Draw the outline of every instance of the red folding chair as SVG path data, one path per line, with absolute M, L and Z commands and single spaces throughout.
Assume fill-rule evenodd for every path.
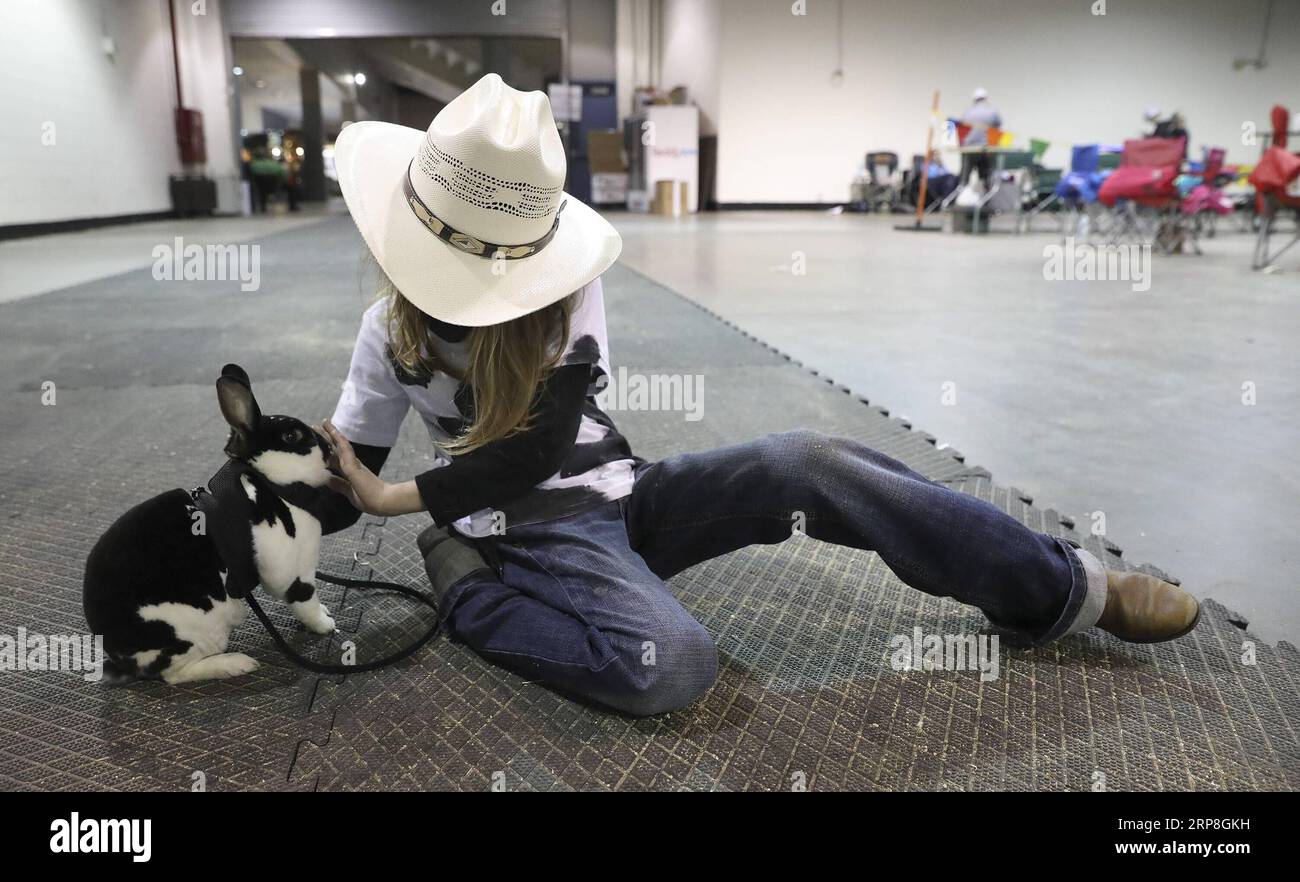
M 1287 152 L 1289 115 L 1287 108 L 1276 104 L 1271 111 L 1272 139 L 1249 178 L 1256 189 L 1256 208 L 1257 236 L 1252 265 L 1253 269 L 1270 269 L 1280 256 L 1300 241 L 1300 194 L 1288 191 L 1300 175 L 1300 155 Z M 1292 215 L 1294 224 L 1291 237 L 1284 245 L 1275 248 L 1272 238 L 1279 228 L 1278 219 L 1287 214 Z
M 1111 222 L 1108 228 L 1108 244 L 1116 244 L 1127 239 L 1153 245 L 1168 254 L 1178 249 L 1186 235 L 1179 215 L 1180 196 L 1175 181 L 1181 168 L 1186 151 L 1186 138 L 1151 138 L 1126 140 L 1120 166 L 1103 182 L 1098 195 L 1099 201 L 1111 211 Z

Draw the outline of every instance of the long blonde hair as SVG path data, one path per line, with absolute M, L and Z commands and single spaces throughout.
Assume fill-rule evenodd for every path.
M 427 376 L 438 370 L 465 381 L 473 390 L 474 410 L 467 431 L 440 445 L 452 455 L 463 454 L 530 427 L 538 389 L 560 360 L 569 334 L 577 293 L 529 314 L 500 324 L 472 328 L 468 336 L 468 362 L 463 375 L 436 357 L 433 335 L 427 316 L 405 298 L 387 276 L 380 271 L 380 296 L 387 300 L 388 337 L 393 359 L 406 371 L 417 376 Z

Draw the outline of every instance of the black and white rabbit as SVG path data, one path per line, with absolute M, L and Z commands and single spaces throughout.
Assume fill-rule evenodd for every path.
M 143 676 L 178 683 L 238 676 L 256 670 L 258 662 L 245 654 L 226 652 L 230 634 L 246 617 L 246 603 L 226 590 L 231 571 L 205 521 L 191 493 L 176 488 L 127 510 L 100 538 L 88 557 L 83 588 L 84 610 L 90 629 L 104 639 L 106 683 Z M 259 581 L 272 595 L 288 603 L 295 616 L 310 630 L 321 635 L 335 631 L 335 623 L 315 593 L 315 577 L 321 531 L 319 518 L 303 500 L 326 492 L 332 448 L 323 436 L 298 418 L 261 414 L 246 373 L 238 365 L 226 365 L 216 385 L 221 412 L 232 429 L 225 448 L 244 494 L 229 506 L 238 522 L 222 525 L 252 547 L 247 581 Z M 302 507 L 285 500 L 286 495 L 301 503 Z

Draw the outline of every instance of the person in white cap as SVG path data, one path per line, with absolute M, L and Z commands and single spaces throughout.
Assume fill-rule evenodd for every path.
M 965 146 L 979 146 L 988 145 L 988 128 L 1000 128 L 1002 124 L 1000 113 L 988 99 L 988 93 L 982 86 L 974 90 L 972 97 L 973 103 L 963 116 L 961 121 L 972 128 L 965 142 Z
M 1000 113 L 989 101 L 987 90 L 982 87 L 977 87 L 972 94 L 972 104 L 960 121 L 972 127 L 962 146 L 971 148 L 986 147 L 990 145 L 988 134 L 990 128 L 1000 128 L 1002 124 Z M 977 171 L 986 188 L 990 185 L 991 163 L 988 154 L 982 153 L 966 154 L 970 164 L 964 165 L 962 173 L 962 184 L 967 183 L 971 166 Z
M 563 192 L 566 160 L 546 96 L 513 90 L 491 73 L 443 108 L 425 132 L 377 121 L 347 126 L 336 143 L 337 172 L 347 207 L 381 271 L 382 298 L 364 314 L 342 395 L 326 429 L 336 449 L 340 505 L 388 517 L 425 511 L 434 521 L 418 541 L 449 634 L 488 659 L 534 681 L 632 715 L 648 715 L 685 707 L 709 690 L 718 672 L 712 636 L 676 600 L 664 581 L 687 567 L 754 543 L 776 543 L 797 534 L 879 553 L 904 581 L 920 590 L 974 604 L 1010 636 L 1035 644 L 1098 625 L 1131 640 L 1166 640 L 1191 630 L 1200 614 L 1195 600 L 1172 585 L 1141 573 L 1108 573 L 1088 551 L 1028 528 L 988 503 L 943 487 L 856 441 L 799 430 L 729 447 L 648 462 L 637 457 L 594 398 L 611 376 L 600 275 L 619 257 L 621 238 L 595 211 Z M 417 411 L 435 446 L 435 468 L 391 484 L 378 475 L 410 409 Z M 328 527 L 337 530 L 350 519 L 336 512 Z
M 1145 126 L 1143 133 L 1143 137 L 1151 137 L 1155 135 L 1156 128 L 1159 124 L 1161 115 L 1161 111 L 1159 107 L 1155 105 L 1150 105 L 1145 108 L 1143 115 Z

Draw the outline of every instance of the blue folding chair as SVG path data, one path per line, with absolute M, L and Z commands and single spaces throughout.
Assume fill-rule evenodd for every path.
M 1095 143 L 1073 146 L 1070 172 L 1063 176 L 1053 192 L 1066 209 L 1062 218 L 1062 234 L 1067 237 L 1073 235 L 1087 240 L 1095 233 L 1103 233 L 1107 215 L 1098 210 L 1098 194 L 1105 177 L 1119 164 L 1119 152 Z

